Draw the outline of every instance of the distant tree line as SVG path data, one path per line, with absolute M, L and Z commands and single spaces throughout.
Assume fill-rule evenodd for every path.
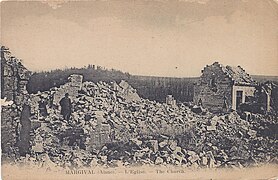
M 178 102 L 188 102 L 193 100 L 194 90 L 194 83 L 199 79 L 197 78 L 183 78 L 163 77 L 159 77 L 139 76 L 132 76 L 132 78 L 130 78 L 129 83 L 130 84 L 137 89 L 138 93 L 141 97 L 147 98 L 151 100 L 155 100 L 161 102 L 165 102 L 165 100 L 166 96 L 171 94 Z
M 39 91 L 44 91 L 48 90 L 52 87 L 58 87 L 64 84 L 68 81 L 68 77 L 72 74 L 79 74 L 83 76 L 83 81 L 89 81 L 96 82 L 101 81 L 108 82 L 115 81 L 118 83 L 122 80 L 126 81 L 137 90 L 138 93 L 141 97 L 162 102 L 164 102 L 167 95 L 172 94 L 177 101 L 181 102 L 188 101 L 192 101 L 193 97 L 193 89 L 194 83 L 198 78 L 181 78 L 161 77 L 139 76 L 130 75 L 129 73 L 125 73 L 121 71 L 113 69 L 107 69 L 103 67 L 99 66 L 91 65 L 86 66 L 88 67 L 79 68 L 55 69 L 57 70 L 48 71 L 34 72 L 29 81 L 27 85 L 27 89 L 29 93 L 36 93 Z
M 30 79 L 28 84 L 27 85 L 27 89 L 29 93 L 36 93 L 39 91 L 44 91 L 48 90 L 52 87 L 59 87 L 59 86 L 68 82 L 68 77 L 72 74 L 79 74 L 83 76 L 83 80 L 86 81 L 91 81 L 96 82 L 101 81 L 108 82 L 113 81 L 113 80 L 118 82 L 123 79 L 126 80 L 129 78 L 130 74 L 126 73 L 123 73 L 122 71 L 111 69 L 112 70 L 107 70 L 107 69 L 100 66 L 95 67 L 94 65 L 88 65 L 87 67 L 79 68 L 69 68 L 61 70 L 61 69 L 52 70 L 50 71 L 34 72 Z

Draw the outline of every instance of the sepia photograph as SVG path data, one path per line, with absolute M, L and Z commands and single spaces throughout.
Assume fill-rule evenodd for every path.
M 1 0 L 0 5 L 1 85 L 1 180 L 121 179 L 184 179 L 216 180 L 252 179 L 278 180 L 278 0 L 74 0 Z

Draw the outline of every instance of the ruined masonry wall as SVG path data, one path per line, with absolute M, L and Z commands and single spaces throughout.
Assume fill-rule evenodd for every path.
M 18 135 L 17 129 L 18 127 L 21 110 L 20 110 L 23 103 L 28 97 L 26 94 L 28 94 L 26 90 L 26 86 L 31 75 L 31 72 L 26 69 L 22 64 L 20 60 L 12 56 L 8 48 L 2 46 L 1 49 L 1 99 L 6 99 L 6 101 L 13 101 L 14 104 L 11 106 L 1 106 L 1 144 L 2 152 L 6 153 L 11 153 L 15 147 Z
M 65 93 L 70 93 L 68 94 L 72 97 L 76 97 L 78 95 L 78 91 L 80 90 L 82 86 L 83 76 L 81 75 L 73 74 L 68 78 L 69 82 L 67 84 L 63 85 L 55 92 L 54 97 L 54 104 L 56 104 L 58 105 L 60 100 L 64 97 Z
M 194 87 L 194 104 L 198 104 L 200 98 L 202 101 L 202 103 L 205 108 L 207 108 L 212 111 L 217 111 L 223 109 L 224 101 L 224 97 L 226 97 L 226 101 L 229 109 L 230 108 L 232 107 L 232 82 L 224 73 L 221 68 L 222 68 L 220 64 L 216 63 L 212 65 L 205 67 L 203 71 L 200 79 L 196 85 Z M 214 81 L 213 83 L 211 82 Z
M 20 112 L 15 108 L 9 107 L 2 107 L 1 116 L 1 148 L 3 153 L 12 153 L 11 150 L 15 147 L 16 143 L 17 132 L 17 128 L 19 121 Z
M 20 96 L 27 93 L 26 86 L 31 75 L 31 72 L 29 71 L 22 65 L 20 60 L 13 57 L 11 55 L 8 48 L 2 47 L 1 48 L 1 98 L 7 98 L 8 101 L 15 101 L 15 103 L 20 104 L 22 100 Z

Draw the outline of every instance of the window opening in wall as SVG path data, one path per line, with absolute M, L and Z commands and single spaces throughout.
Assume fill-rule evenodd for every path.
M 243 91 L 236 91 L 236 107 L 237 109 L 242 102 L 243 96 Z
M 209 85 L 210 87 L 213 92 L 217 92 L 217 88 L 216 79 L 214 75 L 210 80 Z

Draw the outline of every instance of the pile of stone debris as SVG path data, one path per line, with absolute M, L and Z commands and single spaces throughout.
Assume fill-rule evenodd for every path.
M 256 164 L 277 162 L 277 117 L 267 117 L 255 114 L 253 120 L 248 121 L 244 120 L 235 112 L 217 115 L 202 110 L 202 114 L 191 111 L 193 107 L 189 107 L 183 104 L 174 105 L 147 100 L 139 97 L 135 90 L 126 81 L 122 81 L 118 84 L 114 82 L 109 83 L 101 82 L 96 83 L 90 82 L 85 82 L 78 85 L 69 84 L 40 93 L 30 95 L 32 111 L 32 121 L 33 127 L 31 139 L 32 147 L 31 154 L 24 158 L 20 157 L 15 154 L 7 156 L 16 164 L 23 163 L 39 167 L 46 167 L 54 170 L 58 168 L 78 168 L 83 167 L 106 166 L 114 167 L 119 166 L 154 165 L 175 165 L 187 167 L 243 167 Z M 64 120 L 61 115 L 58 103 L 65 91 L 69 91 L 73 102 L 73 112 L 70 121 Z M 49 100 L 47 116 L 41 116 L 38 112 L 38 103 L 41 97 Z

